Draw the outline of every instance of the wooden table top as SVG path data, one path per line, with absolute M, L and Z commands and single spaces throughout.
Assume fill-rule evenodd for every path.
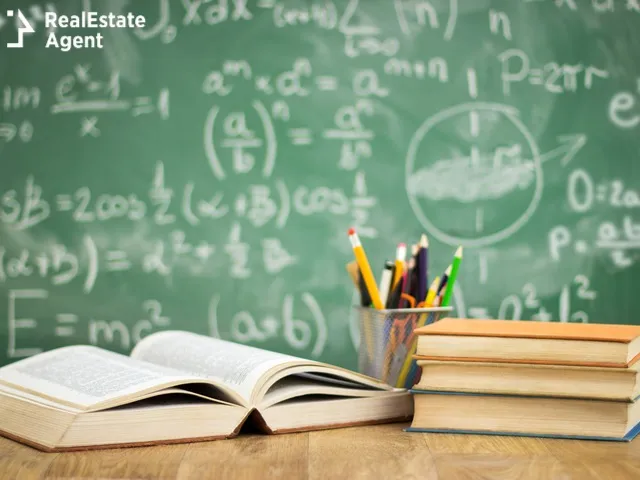
M 375 478 L 466 479 L 603 479 L 640 479 L 640 441 L 625 443 L 489 436 L 407 433 L 402 431 L 405 423 L 271 436 L 263 435 L 242 435 L 234 439 L 201 443 L 64 453 L 44 453 L 0 437 L 0 479 L 62 479 L 69 478 L 134 479 L 279 478 L 294 479 Z

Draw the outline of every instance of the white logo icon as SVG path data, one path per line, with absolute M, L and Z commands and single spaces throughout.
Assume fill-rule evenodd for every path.
M 18 18 L 21 24 L 18 28 L 18 41 L 14 43 L 8 43 L 7 46 L 9 48 L 23 48 L 23 35 L 26 33 L 30 33 L 30 34 L 35 32 L 34 28 L 33 28 L 19 9 L 17 11 Z M 7 17 L 14 17 L 14 11 L 12 10 L 7 10 Z

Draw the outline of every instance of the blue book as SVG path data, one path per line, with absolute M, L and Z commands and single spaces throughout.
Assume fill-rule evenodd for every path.
M 406 431 L 417 432 L 471 434 L 576 439 L 628 442 L 634 439 L 640 431 L 640 402 L 532 396 L 518 396 L 495 394 L 410 390 L 414 395 L 414 415 L 412 424 Z

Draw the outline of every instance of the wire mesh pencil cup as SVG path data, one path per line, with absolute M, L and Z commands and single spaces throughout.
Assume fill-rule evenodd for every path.
M 382 381 L 392 386 L 402 388 L 411 388 L 417 380 L 419 372 L 416 361 L 412 358 L 415 352 L 416 337 L 413 333 L 414 329 L 438 321 L 442 315 L 452 311 L 453 307 L 414 308 L 379 310 L 367 307 L 357 307 L 359 320 L 360 340 L 358 351 L 358 368 L 359 372 Z

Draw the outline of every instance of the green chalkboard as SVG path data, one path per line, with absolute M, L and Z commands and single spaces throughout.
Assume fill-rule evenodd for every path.
M 355 225 L 377 274 L 400 242 L 416 242 L 423 231 L 430 239 L 431 278 L 446 268 L 458 244 L 466 248 L 453 303 L 459 316 L 582 322 L 640 322 L 638 251 L 640 247 L 640 13 L 634 2 L 445 0 L 403 1 L 294 1 L 276 0 L 20 2 L 20 6 L 33 34 L 18 19 L 16 2 L 2 2 L 0 24 L 0 365 L 60 345 L 81 342 L 127 353 L 142 336 L 161 329 L 185 329 L 354 368 L 358 326 L 353 314 L 354 292 L 344 265 L 353 259 L 345 231 Z M 45 25 L 46 14 L 75 15 L 95 9 L 100 13 L 143 15 L 143 28 L 55 28 Z M 59 49 L 63 36 L 78 35 L 88 47 L 99 32 L 103 48 Z M 4 48 L 22 37 L 23 48 Z

